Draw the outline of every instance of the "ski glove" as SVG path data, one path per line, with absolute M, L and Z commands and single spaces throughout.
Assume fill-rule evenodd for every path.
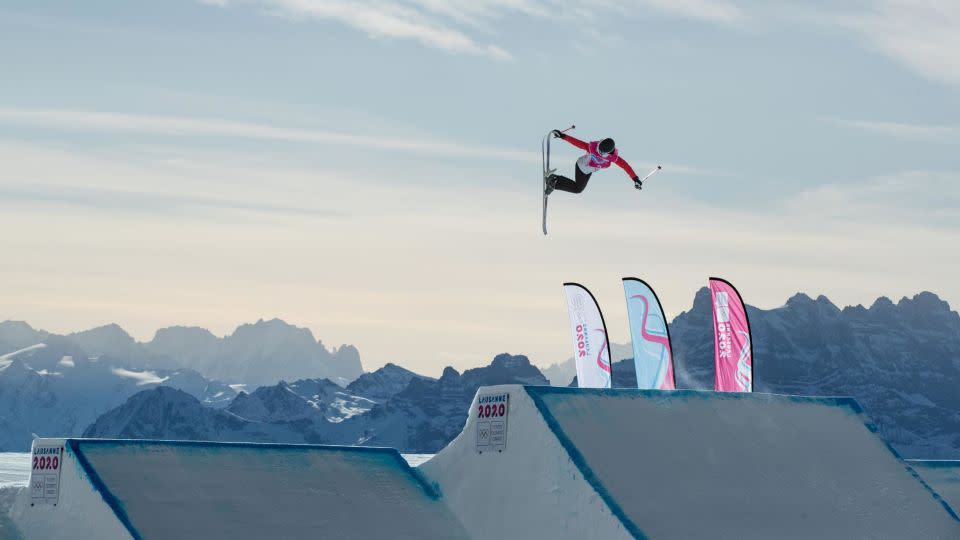
M 634 182 L 634 186 L 637 190 L 641 190 L 642 188 L 642 181 L 638 178 L 640 177 L 635 177 L 633 178 Z
M 556 138 L 564 138 L 564 134 L 559 130 L 556 129 L 552 131 L 553 136 Z

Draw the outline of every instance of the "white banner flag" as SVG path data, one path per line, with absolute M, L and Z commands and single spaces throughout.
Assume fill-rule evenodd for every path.
M 564 283 L 564 290 L 568 307 L 578 382 L 580 388 L 610 388 L 612 383 L 610 353 L 605 323 L 599 307 L 593 295 L 583 286 L 575 283 Z

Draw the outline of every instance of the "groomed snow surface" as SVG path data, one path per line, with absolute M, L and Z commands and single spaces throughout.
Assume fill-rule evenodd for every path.
M 34 443 L 63 447 L 64 454 L 58 503 L 30 505 L 30 497 L 18 498 L 10 515 L 26 538 L 57 538 L 66 535 L 79 539 L 177 539 L 192 538 L 234 540 L 273 538 L 390 538 L 403 539 L 468 538 L 459 523 L 435 493 L 394 449 L 259 444 L 40 439 Z
M 503 452 L 477 452 L 477 397 L 464 431 L 420 470 L 440 486 L 444 499 L 473 537 L 602 538 L 960 538 L 960 522 L 951 507 L 912 470 L 879 436 L 853 400 L 844 398 L 818 398 L 684 391 L 603 390 L 506 386 L 480 389 L 478 397 L 504 391 L 510 394 L 507 442 Z
M 9 516 L 9 511 L 17 497 L 26 494 L 26 487 L 29 481 L 30 467 L 30 453 L 0 453 L 0 539 L 7 540 L 15 540 L 20 538 Z
M 955 509 L 960 510 L 960 461 L 932 460 L 909 460 L 909 464 L 919 474 L 923 480 L 935 490 Z
M 242 540 L 248 538 L 556 538 L 560 539 L 661 538 L 960 538 L 960 521 L 948 502 L 960 495 L 960 467 L 951 462 L 915 462 L 915 471 L 882 440 L 854 401 L 843 398 L 816 398 L 682 391 L 596 390 L 507 385 L 479 389 L 463 432 L 446 448 L 414 470 L 395 450 L 325 446 L 57 439 L 34 442 L 64 448 L 58 504 L 31 504 L 30 488 L 21 488 L 6 523 L 0 516 L 0 539 L 16 525 L 26 538 L 157 539 L 192 538 Z M 477 415 L 481 399 L 507 395 L 496 424 Z
M 0 489 L 10 486 L 25 486 L 28 484 L 30 471 L 30 453 L 6 453 L 0 452 Z

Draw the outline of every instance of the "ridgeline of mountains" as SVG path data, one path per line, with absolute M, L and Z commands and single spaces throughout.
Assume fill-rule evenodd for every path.
M 461 431 L 470 401 L 479 386 L 505 383 L 569 385 L 574 373 L 572 359 L 546 368 L 550 381 L 523 356 L 498 355 L 489 366 L 458 372 L 448 366 L 439 379 L 421 376 L 393 364 L 361 375 L 359 353 L 349 346 L 329 351 L 306 330 L 275 320 L 242 327 L 223 340 L 201 329 L 176 328 L 159 331 L 150 343 L 137 343 L 115 325 L 67 336 L 54 336 L 20 323 L 0 322 L 0 449 L 9 451 L 29 449 L 30 432 L 46 436 L 78 436 L 257 441 L 394 446 L 405 452 L 430 453 L 440 449 Z M 755 390 L 785 394 L 853 396 L 861 403 L 887 440 L 907 458 L 960 459 L 960 316 L 934 294 L 925 292 L 895 303 L 881 297 L 873 305 L 838 308 L 823 296 L 814 299 L 799 293 L 772 311 L 748 307 L 754 340 Z M 691 310 L 678 315 L 671 324 L 678 388 L 711 389 L 713 384 L 713 337 L 709 290 L 698 291 Z M 614 386 L 629 387 L 635 384 L 631 358 L 614 364 Z M 613 346 L 614 359 L 630 356 L 629 346 Z M 238 391 L 237 383 L 246 383 L 252 392 Z
M 111 324 L 61 337 L 41 330 L 35 330 L 24 322 L 8 321 L 0 324 L 0 351 L 8 353 L 49 340 L 74 346 L 88 355 L 123 365 L 128 369 L 159 370 L 191 369 L 208 378 L 252 386 L 271 384 L 279 379 L 301 377 L 321 377 L 346 383 L 363 373 L 358 350 L 350 344 L 329 350 L 306 329 L 297 327 L 276 319 L 239 326 L 230 336 L 219 338 L 204 328 L 176 326 L 158 330 L 151 341 L 142 343 L 136 341 L 118 325 Z
M 343 385 L 362 374 L 359 353 L 350 345 L 329 351 L 306 330 L 275 319 L 241 326 L 230 336 L 218 338 L 205 329 L 176 327 L 159 330 L 151 342 L 139 343 L 116 324 L 64 336 L 34 329 L 24 322 L 9 321 L 0 323 L 0 451 L 20 451 L 29 449 L 31 434 L 54 435 L 79 435 L 101 415 L 144 389 L 165 386 L 185 391 L 207 406 L 225 407 L 231 403 L 241 389 L 276 383 L 279 379 L 326 378 Z

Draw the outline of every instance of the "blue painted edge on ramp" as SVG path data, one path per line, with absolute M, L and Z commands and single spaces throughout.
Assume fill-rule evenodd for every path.
M 960 469 L 960 460 L 912 459 L 907 459 L 906 462 L 911 465 L 915 464 L 924 468 L 937 469 L 943 468 L 950 469 Z
M 916 472 L 889 443 L 880 436 L 879 429 L 869 418 L 860 404 L 853 397 L 835 397 L 801 396 L 758 393 L 741 393 L 692 390 L 647 390 L 623 388 L 609 389 L 542 386 L 523 386 L 533 401 L 547 424 L 585 478 L 632 535 L 640 539 L 647 538 L 636 524 L 626 516 L 625 512 L 616 502 L 569 438 L 563 431 L 559 423 L 541 397 L 550 394 L 583 394 L 603 396 L 630 396 L 660 399 L 675 399 L 684 400 L 691 399 L 781 401 L 817 404 L 830 407 L 845 408 L 855 415 L 862 422 L 866 429 L 880 439 L 893 456 L 905 469 L 955 521 L 960 522 L 960 517 L 943 497 Z
M 102 447 L 117 446 L 137 446 L 141 447 L 152 446 L 203 448 L 234 448 L 291 451 L 363 453 L 390 454 L 404 472 L 413 479 L 430 499 L 435 501 L 440 499 L 439 491 L 434 489 L 418 471 L 414 470 L 396 448 L 325 445 L 285 444 L 238 442 L 185 441 L 125 439 L 66 439 L 65 445 L 75 457 L 95 490 L 100 496 L 135 540 L 145 540 L 133 524 L 121 500 L 114 495 L 98 473 L 83 451 L 84 446 L 98 446 Z
M 548 407 L 542 400 L 542 395 L 549 393 L 553 387 L 539 386 L 525 386 L 524 388 L 535 404 L 542 417 L 585 479 L 606 504 L 613 514 L 633 537 L 639 540 L 644 540 L 648 538 L 635 522 L 628 517 L 623 509 L 610 494 L 599 478 L 590 467 L 583 456 L 561 428 L 557 419 L 553 416 Z M 574 392 L 566 393 L 578 393 L 587 389 L 579 389 L 573 388 Z
M 131 536 L 136 540 L 143 540 L 142 536 L 133 525 L 121 501 L 109 490 L 104 482 L 81 449 L 79 440 L 72 439 L 67 441 L 67 445 L 71 450 L 94 489 L 102 498 Z
M 892 445 L 881 437 L 878 427 L 867 417 L 865 413 L 861 412 L 859 416 L 866 426 L 880 438 L 888 449 L 903 466 L 908 473 L 915 478 L 946 511 L 955 521 L 960 522 L 960 517 L 945 498 L 932 486 L 910 465 L 909 461 L 905 459 L 894 449 Z

